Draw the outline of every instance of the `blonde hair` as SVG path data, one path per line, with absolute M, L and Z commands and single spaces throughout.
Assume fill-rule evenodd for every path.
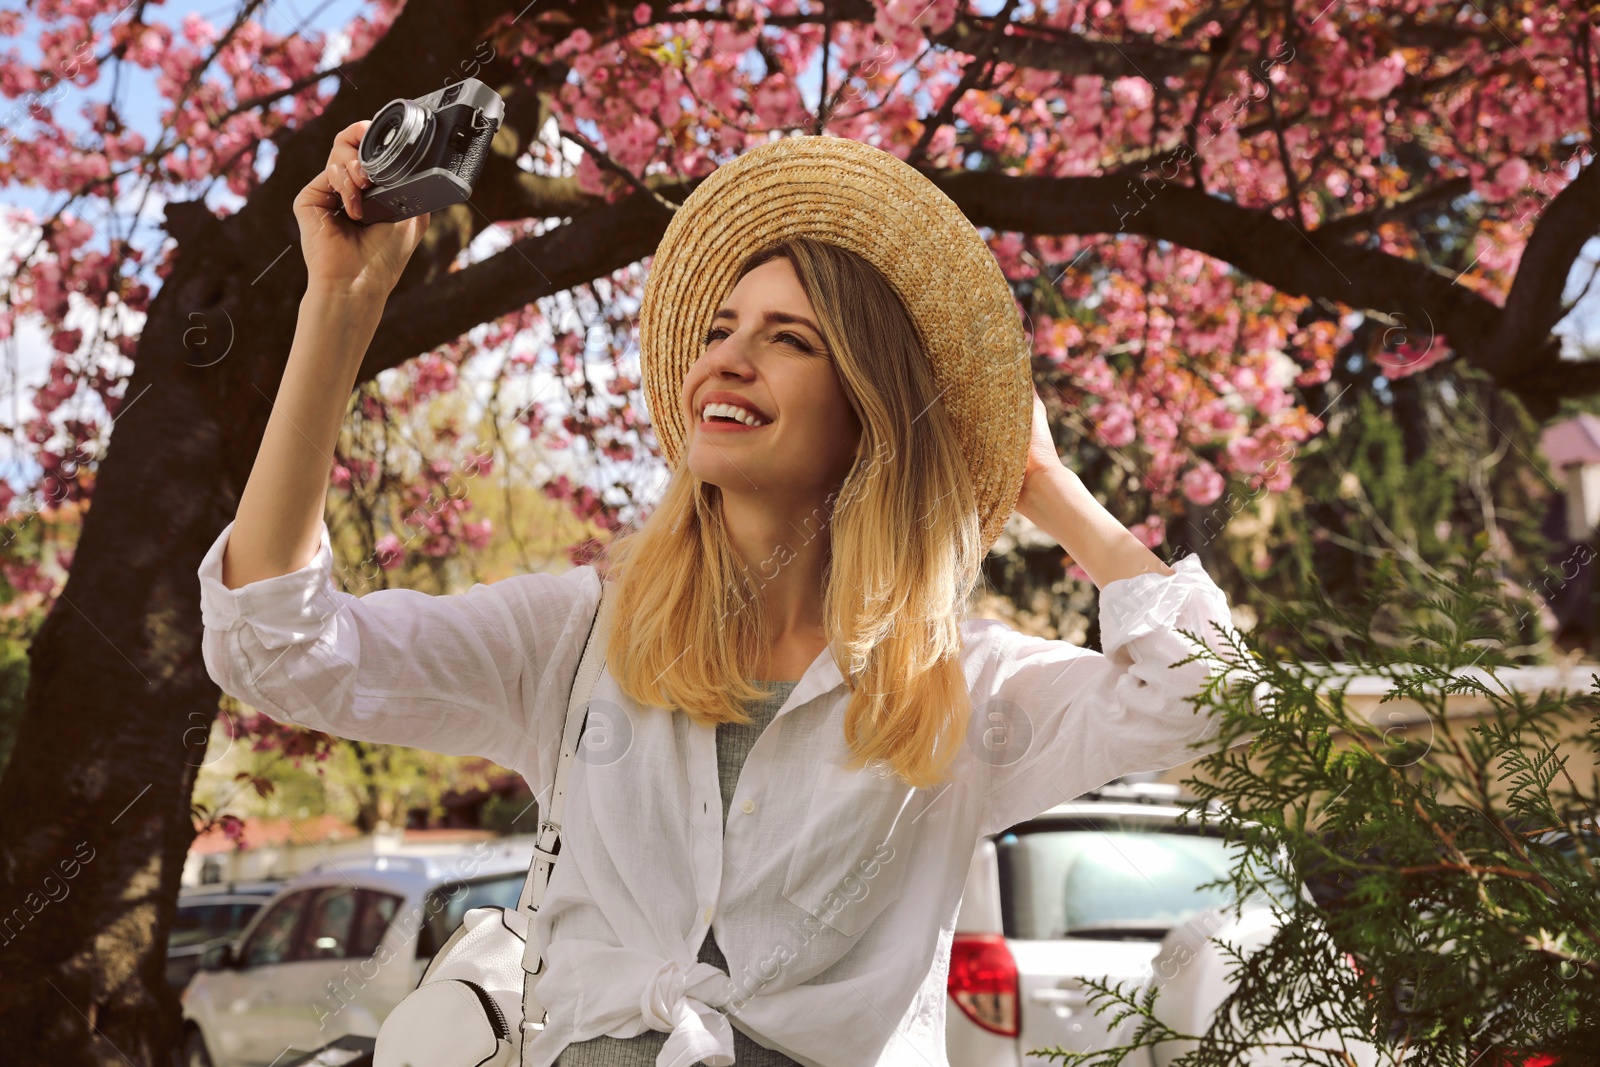
M 843 727 L 856 766 L 883 760 L 909 785 L 920 788 L 943 780 L 965 735 L 972 707 L 961 663 L 961 621 L 984 555 L 976 500 L 963 453 L 907 311 L 881 273 L 846 248 L 797 237 L 758 252 L 743 263 L 734 281 L 771 258 L 787 258 L 815 310 L 843 388 L 862 426 L 855 465 L 806 524 L 805 537 L 825 537 L 823 612 L 827 641 L 851 690 Z M 615 583 L 616 617 L 628 623 L 613 629 L 606 652 L 608 668 L 624 692 L 644 707 L 679 708 L 699 723 L 749 722 L 741 702 L 767 695 L 746 683 L 746 670 L 771 643 L 757 587 L 734 550 L 721 519 L 720 488 L 693 475 L 682 460 L 672 472 L 658 507 L 639 528 L 614 538 L 595 565 Z

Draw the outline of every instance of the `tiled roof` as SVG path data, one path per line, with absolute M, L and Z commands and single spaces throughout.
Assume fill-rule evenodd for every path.
M 1600 418 L 1586 413 L 1581 413 L 1576 416 L 1545 428 L 1541 435 L 1541 447 L 1551 466 L 1557 469 L 1576 463 L 1600 463 Z

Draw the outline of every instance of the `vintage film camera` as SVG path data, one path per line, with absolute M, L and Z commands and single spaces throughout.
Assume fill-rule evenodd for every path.
M 504 116 L 504 101 L 493 89 L 476 79 L 468 78 L 414 100 L 396 99 L 379 110 L 364 134 L 357 155 L 373 184 L 361 191 L 362 218 L 350 220 L 364 226 L 384 222 L 394 222 L 467 201 L 481 170 L 490 144 Z M 342 204 L 336 214 L 344 214 Z

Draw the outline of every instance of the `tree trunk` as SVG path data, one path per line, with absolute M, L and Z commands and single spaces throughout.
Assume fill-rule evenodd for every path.
M 356 817 L 356 827 L 363 834 L 373 834 L 382 818 L 377 777 L 372 764 L 369 746 L 361 742 L 352 740 L 346 742 L 354 752 L 361 770 L 357 793 L 358 811 Z
M 110 452 L 101 464 L 68 582 L 33 642 L 25 716 L 0 794 L 0 1045 L 11 1063 L 156 1064 L 178 1040 L 179 1003 L 164 979 L 164 950 L 185 857 L 194 833 L 188 802 L 219 701 L 199 655 L 200 611 L 196 566 L 207 545 L 231 516 L 261 434 L 292 335 L 293 309 L 306 277 L 291 235 L 280 232 L 252 249 L 261 262 L 244 262 L 216 219 L 175 206 L 169 218 L 192 220 L 177 265 L 152 302 Z M 251 284 L 279 249 L 286 254 Z
M 198 561 L 237 507 L 280 382 L 306 277 L 291 205 L 295 192 L 321 167 L 337 131 L 394 98 L 430 92 L 501 9 L 480 0 L 471 4 L 411 4 L 356 70 L 360 91 L 342 92 L 321 117 L 281 139 L 275 172 L 238 213 L 220 222 L 201 204 L 169 204 L 166 225 L 181 253 L 152 301 L 108 454 L 100 464 L 67 584 L 33 640 L 25 716 L 0 791 L 0 1053 L 6 1063 L 143 1067 L 167 1064 L 181 1037 L 179 1001 L 164 979 L 164 956 L 186 854 L 195 833 L 189 801 L 219 702 L 201 657 Z M 440 226 L 413 258 L 400 287 L 442 270 L 479 225 L 458 234 Z M 633 251 L 596 245 L 599 258 Z M 421 340 L 406 356 L 441 342 Z

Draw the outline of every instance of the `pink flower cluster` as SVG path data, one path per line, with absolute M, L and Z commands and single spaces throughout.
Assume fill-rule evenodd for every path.
M 1196 506 L 1210 506 L 1225 493 L 1229 476 L 1279 492 L 1287 487 L 1292 465 L 1266 463 L 1316 432 L 1321 424 L 1296 404 L 1291 388 L 1325 379 L 1334 351 L 1345 339 L 1333 323 L 1297 330 L 1292 323 L 1304 301 L 1291 301 L 1209 259 L 1184 249 L 1152 253 L 1139 238 L 1094 244 L 1095 258 L 1082 272 L 1067 272 L 1060 284 L 1065 297 L 1094 312 L 1080 317 L 1045 319 L 1034 325 L 1035 352 L 1066 375 L 1076 416 L 1070 423 L 1086 444 L 1115 451 L 1141 472 L 1143 487 L 1153 502 L 1182 497 Z M 1072 261 L 1089 245 L 1073 240 L 1034 243 L 1033 260 Z M 1027 249 L 1011 239 L 992 242 L 1003 267 L 1021 263 Z M 1147 291 L 1161 294 L 1159 303 L 1146 298 Z
M 998 174 L 1103 175 L 1121 161 L 1155 152 L 1161 165 L 1127 180 L 1118 233 L 1052 239 L 993 234 L 994 255 L 1010 279 L 1055 287 L 1053 316 L 1030 323 L 1036 353 L 1071 381 L 1073 427 L 1085 447 L 1119 451 L 1138 471 L 1150 500 L 1210 507 L 1234 484 L 1283 489 L 1294 449 L 1321 425 L 1295 402 L 1293 389 L 1325 382 L 1349 334 L 1334 320 L 1295 325 L 1304 301 L 1287 298 L 1200 254 L 1149 244 L 1129 226 L 1173 184 L 1201 180 L 1210 192 L 1310 227 L 1378 209 L 1419 191 L 1417 183 L 1469 178 L 1483 217 L 1462 285 L 1497 303 L 1507 291 L 1540 214 L 1589 159 L 1588 88 L 1574 52 L 1574 27 L 1590 27 L 1588 6 L 1573 0 L 1526 5 L 1488 31 L 1478 11 L 1416 0 L 1354 0 L 1294 13 L 1297 33 L 1250 34 L 1243 57 L 1209 72 L 1222 18 L 1195 0 L 1044 0 L 1025 15 L 1036 34 L 1075 34 L 1113 41 L 1131 34 L 1208 61 L 1174 65 L 1159 89 L 1141 76 L 1108 77 L 997 65 L 991 87 L 965 91 L 927 149 L 927 166 L 961 168 L 974 153 Z M 223 45 L 221 28 L 198 13 L 149 22 L 110 0 L 45 0 L 0 11 L 0 185 L 39 189 L 72 204 L 46 230 L 11 250 L 0 337 L 30 318 L 43 323 L 54 358 L 27 423 L 12 428 L 47 472 L 71 468 L 104 428 L 72 401 L 92 393 L 115 413 L 138 338 L 116 333 L 122 310 L 141 312 L 173 264 L 173 243 L 112 244 L 142 193 L 181 200 L 215 178 L 240 197 L 251 195 L 262 141 L 321 115 L 332 91 L 319 81 L 266 107 L 250 104 L 317 73 L 327 42 L 319 33 L 278 34 L 251 18 Z M 636 176 L 702 176 L 747 146 L 812 124 L 802 86 L 821 53 L 823 28 L 773 23 L 800 10 L 799 0 L 724 0 L 699 20 L 652 22 L 664 8 L 622 4 L 614 21 L 584 29 L 538 7 L 494 39 L 515 57 L 569 69 L 553 103 L 561 127 L 590 134 L 612 162 Z M 928 43 L 967 9 L 953 0 L 873 0 L 870 20 L 833 26 L 826 83 L 835 103 L 825 132 L 865 141 L 906 158 L 972 58 Z M 636 380 L 614 382 L 603 409 L 587 385 L 582 332 L 564 332 L 552 343 L 556 371 L 583 402 L 533 404 L 519 417 L 552 449 L 581 436 L 609 459 L 631 460 L 650 444 Z M 525 343 L 543 324 L 532 307 L 488 325 L 476 342 L 446 346 L 407 365 L 399 397 L 363 399 L 363 415 L 380 420 L 459 389 L 461 363 L 479 349 L 508 349 L 511 370 L 528 372 L 541 356 Z M 427 510 L 426 541 L 384 547 L 430 555 L 485 543 L 489 531 L 454 502 Z M 109 99 L 87 100 L 117 76 L 145 73 L 164 104 L 156 122 L 139 129 Z M 1452 354 L 1443 336 L 1388 346 L 1374 357 L 1389 378 L 1424 372 Z M 347 63 L 362 58 L 389 29 L 405 0 L 373 0 L 350 24 Z M 1384 221 L 1348 238 L 1400 258 L 1421 254 L 1405 226 Z M 546 492 L 597 521 L 612 515 L 600 489 L 555 481 Z M 631 195 L 631 186 L 585 153 L 576 180 L 591 196 Z M 1436 164 L 1427 176 L 1397 161 L 1419 145 Z M 41 219 L 8 210 L 9 230 L 37 234 Z M 1393 31 L 1399 21 L 1433 27 L 1432 44 Z M 1265 118 L 1267 93 L 1285 119 L 1281 143 Z M 437 495 L 437 473 L 424 475 L 409 504 Z M 617 298 L 637 298 L 637 276 L 612 286 Z M 368 477 L 351 459 L 334 485 Z M 554 164 L 560 152 L 539 144 L 529 151 Z M 532 220 L 501 226 L 509 237 L 531 230 Z M 72 477 L 73 493 L 87 494 L 89 478 Z

